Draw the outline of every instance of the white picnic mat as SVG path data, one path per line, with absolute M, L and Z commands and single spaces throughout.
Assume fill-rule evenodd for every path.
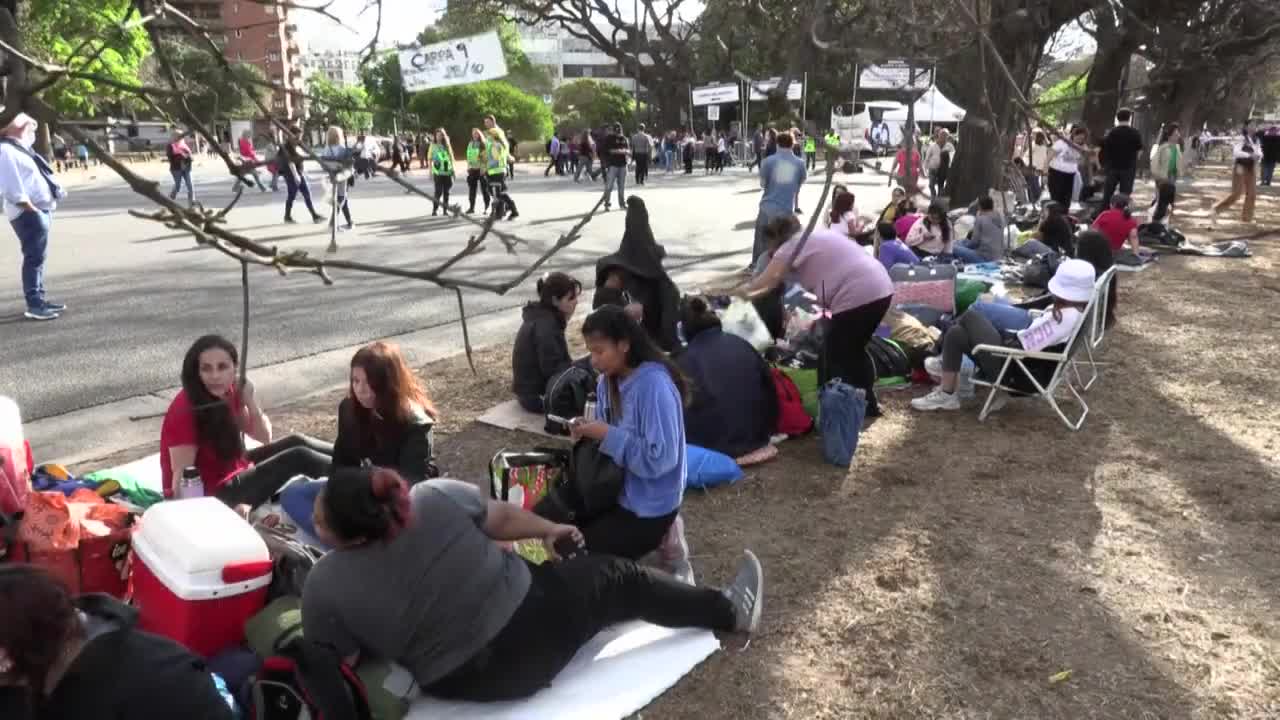
M 711 631 L 690 629 L 674 630 L 636 621 L 605 630 L 583 647 L 550 687 L 523 701 L 484 703 L 454 702 L 422 697 L 414 701 L 406 720 L 599 720 L 620 720 L 642 709 L 719 648 L 721 644 Z
M 544 415 L 529 412 L 520 406 L 517 400 L 511 399 L 492 407 L 478 418 L 479 422 L 506 430 L 518 430 L 550 438 L 568 439 L 564 436 L 556 436 L 545 432 L 544 427 L 546 420 Z

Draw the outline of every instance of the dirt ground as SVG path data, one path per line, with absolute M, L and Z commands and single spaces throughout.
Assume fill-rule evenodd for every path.
M 1165 256 L 1149 271 L 1120 276 L 1119 324 L 1108 337 L 1101 380 L 1086 396 L 1092 410 L 1082 431 L 1068 432 L 1044 404 L 1020 399 L 982 425 L 974 408 L 950 414 L 920 414 L 906 404 L 924 389 L 885 393 L 886 416 L 864 432 L 854 467 L 846 474 L 823 464 L 815 438 L 786 441 L 779 459 L 726 489 L 690 492 L 683 508 L 700 582 L 725 581 L 743 546 L 755 549 L 766 570 L 763 630 L 743 652 L 734 638 L 637 718 L 1071 718 L 1280 718 L 1280 410 L 1280 385 L 1271 382 L 1280 342 L 1273 309 L 1280 300 L 1279 235 L 1280 196 L 1260 196 L 1257 227 L 1224 222 L 1210 232 L 1205 218 L 1184 215 L 1174 223 L 1196 241 L 1247 236 L 1256 255 L 1248 260 Z M 460 357 L 423 368 L 423 375 L 443 415 L 436 440 L 442 468 L 454 477 L 481 480 L 496 449 L 531 447 L 538 439 L 477 424 L 473 418 L 508 395 L 509 348 L 478 352 L 476 376 Z M 325 397 L 274 415 L 276 428 L 332 438 L 337 397 Z M 1219 168 L 1184 192 L 1181 210 L 1201 211 L 1205 198 L 1225 194 L 1226 176 Z

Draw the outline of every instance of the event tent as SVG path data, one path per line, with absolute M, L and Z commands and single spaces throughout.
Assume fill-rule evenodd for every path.
M 935 122 L 940 123 L 958 123 L 964 119 L 966 111 L 947 98 L 934 86 L 924 93 L 915 103 L 914 118 L 917 123 Z M 907 118 L 907 110 L 905 106 L 898 109 L 889 111 L 884 114 L 884 120 L 888 122 L 905 122 Z

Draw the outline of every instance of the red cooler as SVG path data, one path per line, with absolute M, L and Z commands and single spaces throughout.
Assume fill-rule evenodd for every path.
M 173 639 L 206 658 L 243 641 L 245 622 L 264 607 L 272 566 L 267 547 L 257 531 L 229 507 L 213 497 L 161 502 L 146 511 L 133 538 L 134 563 L 132 567 L 133 601 L 140 611 L 139 627 Z

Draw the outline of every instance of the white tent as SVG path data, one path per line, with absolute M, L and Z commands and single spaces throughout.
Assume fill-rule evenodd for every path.
M 947 98 L 934 86 L 924 93 L 922 97 L 915 103 L 914 118 L 917 123 L 926 123 L 931 122 L 946 123 L 961 122 L 967 112 Z M 887 122 L 905 122 L 907 118 L 907 110 L 905 106 L 901 108 L 886 112 L 883 117 Z

